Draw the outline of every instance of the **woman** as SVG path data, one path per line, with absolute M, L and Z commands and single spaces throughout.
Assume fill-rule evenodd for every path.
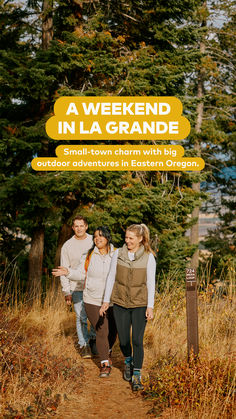
M 156 262 L 149 241 L 149 230 L 145 224 L 134 224 L 127 228 L 125 238 L 125 243 L 122 248 L 116 250 L 112 258 L 110 270 L 107 280 L 103 304 L 100 310 L 100 316 L 105 315 L 109 307 L 110 300 L 113 304 L 113 310 L 120 342 L 120 347 L 122 352 L 125 357 L 125 364 L 123 378 L 128 381 L 132 381 L 132 387 L 133 391 L 144 389 L 141 383 L 141 371 L 144 353 L 143 348 L 143 339 L 146 322 L 148 320 L 153 319 L 153 312 L 155 288 L 155 280 Z M 130 333 L 132 325 L 132 338 L 133 356 L 130 341 Z
M 86 313 L 89 320 L 96 332 L 96 345 L 101 363 L 100 377 L 109 377 L 111 369 L 111 351 L 116 339 L 117 332 L 113 314 L 112 306 L 107 310 L 106 315 L 101 317 L 99 313 L 104 296 L 106 280 L 109 271 L 111 259 L 114 252 L 114 248 L 111 242 L 111 235 L 109 230 L 106 226 L 101 226 L 96 229 L 93 236 L 94 244 L 85 257 L 81 261 L 77 269 L 69 269 L 62 267 L 53 270 L 53 276 L 67 275 L 70 280 L 81 281 L 85 281 L 84 286 L 83 297 Z

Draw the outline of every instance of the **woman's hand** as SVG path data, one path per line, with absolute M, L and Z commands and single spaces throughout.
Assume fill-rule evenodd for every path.
M 109 307 L 109 303 L 105 303 L 107 302 L 103 303 L 99 311 L 99 314 L 101 317 L 105 315 L 106 312 Z
M 60 266 L 59 267 L 52 270 L 52 275 L 57 277 L 58 276 L 67 276 L 69 273 L 68 269 L 64 267 Z
M 146 316 L 147 320 L 152 320 L 154 317 L 153 313 L 153 309 L 148 307 L 147 306 L 146 312 Z

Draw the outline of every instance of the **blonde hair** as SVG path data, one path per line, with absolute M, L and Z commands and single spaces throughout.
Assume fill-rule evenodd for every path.
M 133 224 L 128 227 L 127 227 L 126 231 L 130 231 L 134 232 L 137 237 L 141 237 L 142 235 L 142 239 L 141 243 L 143 244 L 145 251 L 145 252 L 149 253 L 155 254 L 151 247 L 150 242 L 150 235 L 148 227 L 144 224 Z

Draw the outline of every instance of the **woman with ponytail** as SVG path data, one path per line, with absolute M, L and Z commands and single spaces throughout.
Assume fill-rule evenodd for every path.
M 143 346 L 143 337 L 147 320 L 153 319 L 153 314 L 155 287 L 155 278 L 156 264 L 153 252 L 151 248 L 148 227 L 144 224 L 133 224 L 126 229 L 125 242 L 122 248 L 116 250 L 112 258 L 109 274 L 108 274 L 103 304 L 100 310 L 100 316 L 104 315 L 109 308 L 109 304 L 113 302 L 113 312 L 115 319 L 120 343 L 120 347 L 125 359 L 124 371 L 123 376 L 126 381 L 132 381 L 132 389 L 135 391 L 143 389 L 141 381 L 141 371 L 144 353 Z M 130 335 L 132 325 L 132 348 L 131 346 Z

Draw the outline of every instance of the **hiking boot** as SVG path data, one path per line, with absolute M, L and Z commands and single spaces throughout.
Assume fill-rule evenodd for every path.
M 132 363 L 125 363 L 123 375 L 124 380 L 129 381 L 133 380 L 132 379 L 133 371 L 133 367 Z
M 87 359 L 91 358 L 91 351 L 88 345 L 84 346 L 80 349 L 80 354 L 83 359 Z
M 143 390 L 144 388 L 144 387 L 141 382 L 141 376 L 139 375 L 133 375 L 132 378 L 132 390 L 134 391 Z
M 89 340 L 89 344 L 91 351 L 92 355 L 96 356 L 97 354 L 98 356 L 98 353 L 96 345 L 96 339 L 91 339 Z
M 111 371 L 111 367 L 108 365 L 102 364 L 100 368 L 100 373 L 99 377 L 102 378 L 109 377 Z

